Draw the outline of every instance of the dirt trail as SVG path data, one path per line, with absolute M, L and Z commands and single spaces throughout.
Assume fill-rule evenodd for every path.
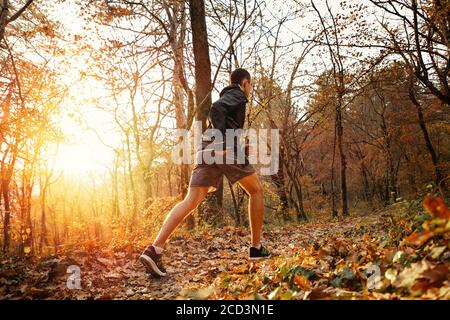
M 81 250 L 71 255 L 49 257 L 35 264 L 7 261 L 2 261 L 0 267 L 0 299 L 43 299 L 47 298 L 56 299 L 173 299 L 178 297 L 183 288 L 199 287 L 212 283 L 221 272 L 233 273 L 249 264 L 247 253 L 249 240 L 248 231 L 243 228 L 226 227 L 222 229 L 204 232 L 189 238 L 173 238 L 167 246 L 164 261 L 170 276 L 163 278 L 153 278 L 145 273 L 137 258 L 141 248 L 134 248 L 113 250 L 109 249 L 98 249 L 87 252 Z M 292 256 L 294 250 L 317 243 L 325 243 L 343 235 L 347 232 L 351 232 L 364 221 L 365 228 L 376 228 L 378 218 L 373 214 L 369 216 L 358 216 L 339 221 L 333 220 L 322 222 L 270 228 L 264 232 L 264 244 L 273 251 L 274 259 Z M 79 266 L 81 273 L 81 289 L 67 289 L 67 268 L 71 265 Z

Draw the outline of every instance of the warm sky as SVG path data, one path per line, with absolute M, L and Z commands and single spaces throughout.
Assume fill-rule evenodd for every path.
M 111 163 L 113 158 L 113 151 L 101 142 L 97 135 L 101 136 L 103 141 L 112 146 L 121 145 L 120 136 L 117 132 L 112 120 L 106 113 L 99 110 L 88 101 L 106 92 L 99 84 L 92 80 L 78 81 L 79 73 L 84 67 L 86 57 L 82 55 L 71 55 L 70 60 L 70 67 L 61 78 L 70 88 L 69 99 L 65 102 L 64 109 L 65 116 L 61 120 L 62 126 L 67 138 L 67 142 L 60 145 L 56 165 L 57 169 L 64 170 L 66 174 L 70 174 L 79 177 L 85 177 L 93 173 L 104 172 Z M 85 23 L 80 16 L 79 8 L 71 1 L 63 3 L 55 3 L 53 16 L 62 23 L 69 33 L 87 35 L 84 29 Z M 295 32 L 307 35 L 306 26 L 313 21 L 311 15 L 307 15 L 301 22 L 297 21 L 289 23 L 282 34 L 285 41 L 289 41 Z M 277 16 L 282 16 L 288 8 L 271 13 L 267 11 L 266 15 L 271 16 L 275 24 Z M 74 114 L 84 120 L 85 124 L 78 123 L 70 114 Z M 276 1 L 268 4 L 276 6 L 282 2 Z M 217 90 L 213 94 L 213 99 L 218 98 Z M 337 9 L 337 2 L 329 1 Z M 323 3 L 318 2 L 318 7 L 323 9 Z M 99 43 L 94 39 L 91 44 L 95 45 Z M 86 127 L 95 128 L 97 134 L 92 130 Z

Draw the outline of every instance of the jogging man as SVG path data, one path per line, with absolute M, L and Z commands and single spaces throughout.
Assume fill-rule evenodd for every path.
M 226 137 L 228 129 L 243 129 L 245 119 L 246 107 L 252 88 L 251 76 L 247 70 L 240 68 L 231 73 L 231 84 L 222 90 L 220 94 L 220 99 L 213 103 L 209 116 L 212 127 L 221 132 L 223 139 L 213 139 L 214 153 L 224 160 L 210 164 L 204 163 L 196 163 L 190 180 L 188 193 L 185 198 L 172 209 L 167 216 L 154 242 L 144 250 L 140 257 L 141 261 L 150 273 L 156 276 L 163 276 L 167 275 L 161 259 L 166 241 L 181 222 L 198 207 L 208 193 L 218 188 L 224 174 L 233 185 L 236 181 L 246 192 L 249 196 L 249 204 L 248 208 L 251 232 L 251 245 L 249 249 L 249 259 L 256 260 L 270 257 L 270 252 L 260 244 L 263 222 L 264 208 L 263 193 L 260 181 L 253 167 L 245 155 L 245 163 L 240 163 L 236 161 L 230 163 L 228 155 L 237 160 L 234 155 L 240 152 L 234 143 L 230 146 Z M 211 141 L 204 138 L 199 155 L 211 145 Z

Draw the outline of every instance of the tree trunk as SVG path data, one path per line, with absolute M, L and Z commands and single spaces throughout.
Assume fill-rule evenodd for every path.
M 113 220 L 117 220 L 117 223 L 120 215 L 119 198 L 119 181 L 118 183 L 119 175 L 119 156 L 118 152 L 116 152 L 114 166 L 112 176 L 113 201 L 112 210 Z
M 46 207 L 45 209 L 46 203 L 46 188 L 44 187 L 42 191 L 41 202 L 41 235 L 39 243 L 39 253 L 42 254 L 44 245 L 48 247 L 48 238 L 46 224 Z
M 238 204 L 234 190 L 232 185 L 228 180 L 228 183 L 229 187 L 233 202 L 234 213 L 235 225 L 237 226 L 241 226 L 241 219 L 240 212 Z
M 9 5 L 10 0 L 3 0 L 1 1 L 0 12 L 0 43 L 3 40 L 6 27 L 9 23 L 17 19 L 30 5 L 33 1 L 34 0 L 27 0 L 25 4 L 24 4 L 14 13 L 10 16 L 9 17 L 9 12 L 11 8 L 10 3 Z
M 212 101 L 211 100 L 212 83 L 211 82 L 211 65 L 210 61 L 207 28 L 206 24 L 204 0 L 189 0 L 193 43 L 193 47 L 195 66 L 195 81 L 196 87 L 195 91 L 196 105 L 196 119 L 202 122 L 202 130 L 206 130 L 206 121 L 208 117 Z
M 212 86 L 211 77 L 211 65 L 209 53 L 208 35 L 207 31 L 204 0 L 189 0 L 189 9 L 191 22 L 195 68 L 195 79 L 196 87 L 195 91 L 196 109 L 196 120 L 201 121 L 202 127 L 202 131 L 206 130 L 206 123 L 212 102 L 211 97 Z M 208 195 L 204 203 L 199 207 L 200 215 L 209 222 L 215 225 L 220 225 L 224 218 L 218 215 L 218 211 L 222 211 L 223 195 L 223 182 L 220 186 L 213 194 Z
M 340 158 L 340 168 L 341 192 L 342 216 L 349 216 L 348 205 L 347 185 L 346 176 L 346 157 L 345 153 L 343 149 L 343 132 L 342 115 L 341 104 L 340 102 L 336 108 L 336 115 L 337 137 L 338 147 Z
M 128 168 L 130 185 L 132 196 L 132 211 L 131 220 L 129 225 L 129 229 L 130 233 L 132 233 L 135 225 L 138 212 L 138 197 L 134 179 L 133 175 L 133 171 L 131 153 L 132 153 L 131 148 L 129 136 L 129 132 L 127 132 L 126 136 L 128 164 Z
M 425 142 L 428 151 L 432 160 L 433 166 L 434 164 L 435 174 L 435 181 L 437 185 L 439 185 L 442 179 L 442 174 L 439 167 L 439 160 L 436 152 L 433 145 L 424 119 L 423 112 L 422 108 L 420 104 L 417 104 L 417 113 L 419 121 L 419 123 Z
M 302 187 L 300 181 L 294 177 L 293 182 L 294 188 L 296 192 L 297 196 L 296 206 L 297 212 L 297 222 L 303 221 L 307 221 L 309 220 L 307 215 L 304 209 L 303 202 L 303 198 Z
M 10 209 L 9 188 L 9 181 L 2 179 L 2 190 L 3 194 L 4 212 L 3 241 L 3 253 L 7 254 L 9 250 L 10 240 L 10 236 L 9 232 L 10 228 Z
M 336 200 L 334 176 L 335 176 L 334 172 L 335 168 L 335 158 L 336 150 L 335 152 L 336 147 L 337 133 L 336 120 L 335 122 L 335 131 L 333 143 L 333 151 L 331 169 L 330 187 L 331 197 L 331 205 L 332 217 L 335 218 L 339 215 L 338 214 L 336 206 Z
M 440 170 L 439 165 L 439 161 L 438 156 L 431 141 L 431 140 L 424 118 L 423 111 L 422 107 L 420 103 L 417 99 L 414 92 L 413 83 L 411 82 L 409 91 L 409 95 L 411 100 L 416 107 L 416 109 L 420 127 L 422 132 L 427 149 L 432 161 L 434 167 L 435 175 L 435 182 L 438 187 L 440 187 L 440 184 L 443 179 L 443 176 Z
M 19 139 L 16 139 L 16 143 L 12 146 L 12 159 L 7 169 L 5 162 L 7 152 L 5 152 L 2 159 L 0 168 L 1 174 L 1 179 L 3 196 L 4 210 L 4 223 L 3 228 L 4 234 L 3 251 L 5 254 L 9 252 L 10 238 L 10 226 L 11 212 L 9 192 L 9 186 L 14 168 L 15 164 L 18 154 L 18 147 Z
M 2 1 L 2 5 L 0 8 L 0 42 L 2 42 L 7 23 L 9 10 L 9 0 L 4 0 Z
M 284 180 L 284 168 L 282 163 L 280 163 L 280 165 L 279 169 L 277 173 L 271 176 L 272 180 L 274 183 L 276 188 L 276 192 L 278 195 L 280 202 L 280 209 L 284 222 L 288 222 L 289 219 L 288 210 L 287 210 L 289 206 L 288 199 L 286 192 L 286 188 Z M 281 159 L 281 154 L 280 157 Z
M 167 176 L 168 186 L 169 196 L 171 197 L 173 196 L 172 183 L 171 177 L 172 175 L 172 168 L 171 166 L 167 172 Z

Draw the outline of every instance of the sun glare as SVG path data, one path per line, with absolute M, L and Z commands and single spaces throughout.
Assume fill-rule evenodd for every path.
M 110 147 L 104 145 L 99 139 L 94 131 L 87 128 L 70 117 L 65 116 L 60 123 L 66 142 L 58 144 L 55 162 L 55 170 L 59 172 L 63 171 L 66 176 L 71 176 L 75 178 L 84 178 L 93 175 L 101 174 L 107 171 L 107 167 L 111 165 L 114 155 Z M 93 112 L 89 118 L 89 127 L 94 129 L 107 141 L 112 144 L 116 139 L 115 135 L 111 133 L 101 116 Z
M 78 143 L 60 145 L 56 158 L 55 165 L 55 169 L 58 171 L 63 171 L 65 175 L 74 176 L 84 176 L 94 172 L 96 173 L 109 163 L 109 159 L 104 152 L 98 152 L 97 147 L 91 144 L 76 142 Z

